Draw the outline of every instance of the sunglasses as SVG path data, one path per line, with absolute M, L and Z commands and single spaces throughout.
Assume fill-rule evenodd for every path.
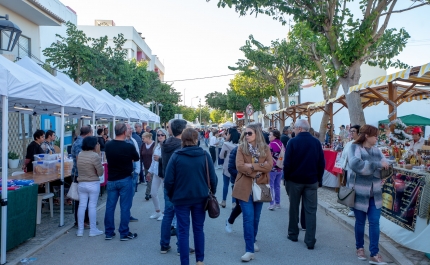
M 163 136 L 164 137 L 166 135 L 162 134 L 157 134 L 157 137 L 162 137 Z
M 253 132 L 245 132 L 245 134 L 244 132 L 245 136 L 252 136 L 253 134 Z

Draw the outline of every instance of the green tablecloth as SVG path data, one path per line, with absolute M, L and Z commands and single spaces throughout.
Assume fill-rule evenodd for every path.
M 31 185 L 33 186 L 23 187 L 14 191 L 8 191 L 8 204 L 7 209 L 8 213 L 7 224 L 7 251 L 15 247 L 29 239 L 35 236 L 36 230 L 37 197 L 38 191 L 38 185 Z M 0 212 L 0 218 L 1 216 L 1 210 Z

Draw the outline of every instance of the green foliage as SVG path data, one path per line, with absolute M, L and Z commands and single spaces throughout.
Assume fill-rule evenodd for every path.
M 228 89 L 227 92 L 227 109 L 233 112 L 244 112 L 248 104 L 251 103 L 257 110 L 261 108 L 261 107 L 258 101 L 252 102 L 254 101 L 250 101 L 248 97 L 241 94 L 232 89 Z M 256 103 L 256 105 L 255 105 L 252 103 Z
M 194 122 L 197 117 L 198 117 L 198 113 L 197 113 L 196 109 L 193 108 L 188 106 L 180 106 L 178 107 L 179 113 L 183 114 L 183 118 L 188 121 L 193 122 Z
M 251 88 L 250 91 L 257 92 L 259 98 L 266 98 L 270 95 L 277 94 L 280 109 L 284 107 L 280 97 L 284 95 L 285 101 L 288 105 L 288 96 L 294 94 L 297 90 L 297 86 L 291 86 L 292 84 L 300 82 L 305 76 L 307 67 L 311 63 L 303 53 L 297 43 L 285 40 L 286 39 L 272 41 L 270 46 L 265 46 L 256 40 L 251 34 L 245 45 L 240 48 L 246 59 L 241 59 L 236 63 L 236 67 L 228 67 L 232 70 L 239 70 L 243 76 L 251 78 L 247 85 Z
M 225 93 L 217 92 L 213 92 L 206 95 L 205 96 L 207 105 L 212 108 L 214 109 L 223 110 L 223 111 L 227 110 L 227 96 Z
M 216 109 L 212 110 L 211 110 L 210 114 L 210 118 L 212 121 L 212 123 L 223 123 L 227 121 L 226 114 L 226 112 L 222 110 Z
M 196 109 L 198 116 L 200 120 L 200 113 L 201 115 L 201 119 L 200 123 L 203 124 L 208 124 L 210 119 L 210 110 L 209 106 L 205 106 L 199 105 L 199 108 Z
M 83 31 L 78 30 L 76 26 L 71 23 L 67 23 L 67 36 L 65 37 L 58 35 L 59 41 L 51 44 L 50 47 L 43 50 L 43 54 L 48 58 L 46 61 L 67 74 L 78 84 L 88 82 L 99 90 L 105 89 L 113 95 L 117 95 L 124 99 L 129 99 L 141 103 L 154 102 L 163 104 L 163 109 L 160 113 L 161 122 L 166 122 L 173 117 L 177 110 L 180 93 L 175 90 L 171 85 L 165 84 L 160 81 L 157 73 L 147 70 L 147 62 L 143 61 L 138 62 L 134 59 L 130 60 L 126 60 L 127 50 L 122 48 L 126 41 L 122 33 L 113 38 L 113 47 L 108 46 L 108 37 L 104 36 L 97 39 L 87 37 Z
M 229 85 L 232 91 L 227 90 L 228 102 L 228 109 L 236 111 L 243 111 L 249 103 L 253 105 L 254 110 L 258 111 L 264 109 L 264 105 L 261 105 L 261 102 L 270 97 L 276 94 L 274 89 L 274 85 L 269 82 L 265 79 L 261 78 L 257 78 L 257 75 L 250 73 L 246 75 L 242 73 L 239 73 L 231 80 Z M 232 106 L 240 105 L 240 109 L 236 108 L 238 107 L 232 108 Z
M 8 159 L 10 159 L 14 160 L 19 159 L 19 155 L 16 153 L 12 151 L 9 151 L 8 154 Z

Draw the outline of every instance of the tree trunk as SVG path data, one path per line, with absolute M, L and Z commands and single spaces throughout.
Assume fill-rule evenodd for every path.
M 325 137 L 327 130 L 327 126 L 329 119 L 329 114 L 325 112 L 324 113 L 321 122 L 319 132 L 320 134 L 319 139 L 321 142 L 325 142 Z M 328 105 L 326 105 L 324 109 L 328 112 L 329 110 Z
M 344 93 L 346 96 L 346 100 L 348 108 L 350 119 L 350 123 L 353 124 L 363 125 L 366 123 L 359 93 L 353 92 L 348 94 L 350 87 L 358 84 L 360 77 L 360 68 L 361 64 L 357 63 L 350 67 L 347 77 L 340 77 L 339 80 L 341 82 Z

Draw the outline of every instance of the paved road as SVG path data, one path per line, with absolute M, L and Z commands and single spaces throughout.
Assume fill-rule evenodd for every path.
M 167 254 L 160 254 L 160 228 L 161 222 L 149 218 L 153 210 L 153 202 L 144 200 L 144 191 L 147 186 L 139 185 L 139 190 L 135 196 L 132 211 L 133 216 L 139 219 L 139 222 L 130 223 L 130 231 L 138 233 L 138 238 L 128 241 L 120 241 L 118 235 L 114 240 L 108 241 L 104 240 L 104 236 L 88 238 L 88 230 L 85 230 L 84 237 L 76 237 L 74 228 L 32 256 L 38 259 L 33 264 L 142 264 L 146 265 L 159 264 L 180 264 L 179 257 L 176 253 L 176 237 L 172 237 L 171 245 L 173 250 Z M 261 251 L 256 253 L 255 258 L 250 264 L 343 264 L 368 264 L 368 262 L 359 261 L 355 256 L 355 242 L 353 233 L 334 221 L 335 220 L 319 211 L 317 217 L 317 242 L 314 250 L 308 250 L 303 241 L 304 231 L 299 234 L 299 242 L 294 243 L 287 239 L 288 214 L 288 199 L 282 186 L 281 209 L 274 211 L 267 210 L 267 203 L 263 207 L 257 240 Z M 219 218 L 215 219 L 207 218 L 205 224 L 206 247 L 205 252 L 205 264 L 216 265 L 242 264 L 240 258 L 245 252 L 245 245 L 243 237 L 242 220 L 241 216 L 235 221 L 233 233 L 227 234 L 224 229 L 225 221 L 231 210 L 231 203 L 228 203 L 227 207 L 223 209 Z M 219 181 L 217 198 L 222 198 L 222 170 L 217 170 Z M 105 209 L 103 207 L 98 213 L 99 229 L 103 230 L 103 221 Z M 116 211 L 116 225 L 119 225 L 119 204 Z M 195 264 L 194 254 L 190 260 L 191 264 Z M 161 189 L 158 196 L 162 197 Z M 190 245 L 194 241 L 190 238 Z M 229 190 L 229 199 L 232 194 Z M 165 205 L 162 199 L 160 204 Z

